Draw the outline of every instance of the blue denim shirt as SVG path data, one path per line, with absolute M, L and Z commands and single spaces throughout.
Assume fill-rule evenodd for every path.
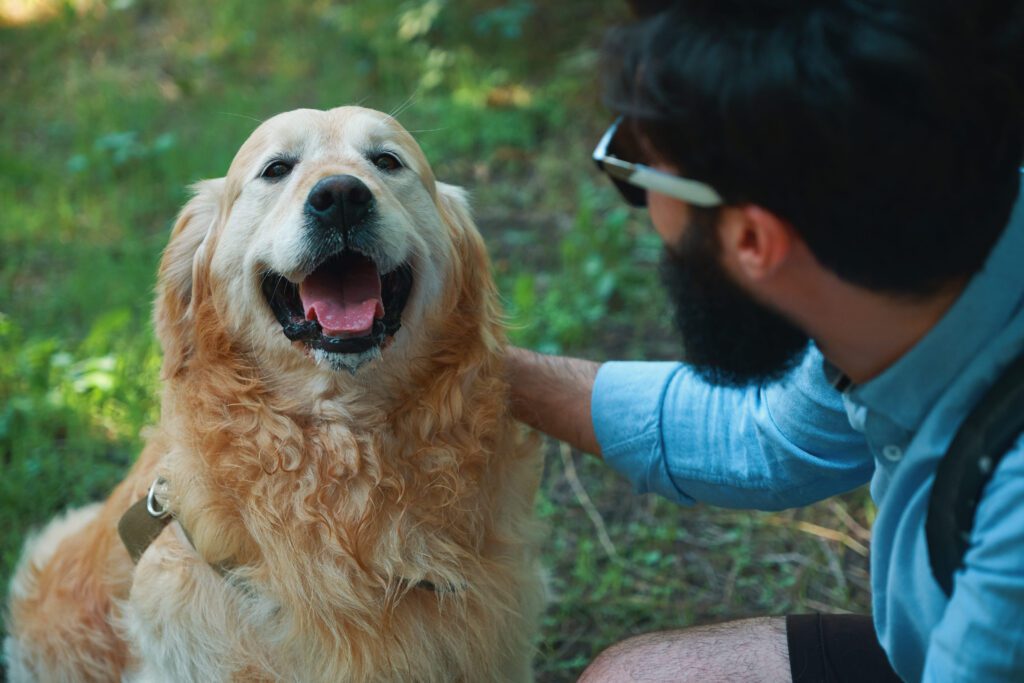
M 632 480 L 639 492 L 654 492 L 683 503 L 698 501 L 734 508 L 781 509 L 809 504 L 868 482 L 879 511 L 873 529 L 871 564 L 874 619 L 880 640 L 898 674 L 908 681 L 1024 681 L 1024 439 L 1019 440 L 997 468 L 978 508 L 965 568 L 956 574 L 954 594 L 949 600 L 932 577 L 923 526 L 936 467 L 963 418 L 1007 364 L 1024 350 L 1024 200 L 1020 195 L 1010 223 L 985 264 L 944 317 L 910 350 L 878 377 L 839 393 L 828 380 L 820 352 L 812 346 L 801 365 L 780 382 L 756 389 L 715 388 L 699 380 L 686 366 L 676 363 L 611 362 L 601 366 L 593 391 L 593 421 L 606 462 Z

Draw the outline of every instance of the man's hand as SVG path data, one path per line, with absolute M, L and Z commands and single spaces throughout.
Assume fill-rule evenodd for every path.
M 600 456 L 600 448 L 595 435 L 591 415 L 591 393 L 600 364 L 594 362 L 573 358 L 545 355 L 517 347 L 509 347 L 507 358 L 507 375 L 511 389 L 511 401 L 513 416 L 532 427 L 568 443 L 579 450 Z

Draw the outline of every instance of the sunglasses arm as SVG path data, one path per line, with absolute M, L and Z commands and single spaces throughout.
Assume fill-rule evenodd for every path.
M 700 207 L 712 207 L 722 205 L 723 201 L 716 191 L 706 184 L 671 175 L 642 165 L 634 165 L 634 169 L 628 181 L 645 188 L 686 202 Z

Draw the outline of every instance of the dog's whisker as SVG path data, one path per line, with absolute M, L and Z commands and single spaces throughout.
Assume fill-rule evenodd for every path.
M 264 123 L 264 120 L 249 115 L 232 112 L 220 111 L 219 114 L 226 116 L 234 117 L 255 122 L 258 124 Z
M 419 89 L 412 92 L 406 99 L 406 100 L 393 110 L 387 114 L 388 118 L 395 120 L 402 113 L 411 107 L 419 95 Z

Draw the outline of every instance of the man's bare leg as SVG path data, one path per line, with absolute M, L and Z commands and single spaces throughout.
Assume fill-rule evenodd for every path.
M 766 617 L 674 631 L 657 632 L 634 637 L 611 646 L 595 659 L 579 679 L 579 683 L 670 682 L 700 681 L 706 683 L 725 681 L 732 683 L 790 683 L 791 679 L 785 617 Z

